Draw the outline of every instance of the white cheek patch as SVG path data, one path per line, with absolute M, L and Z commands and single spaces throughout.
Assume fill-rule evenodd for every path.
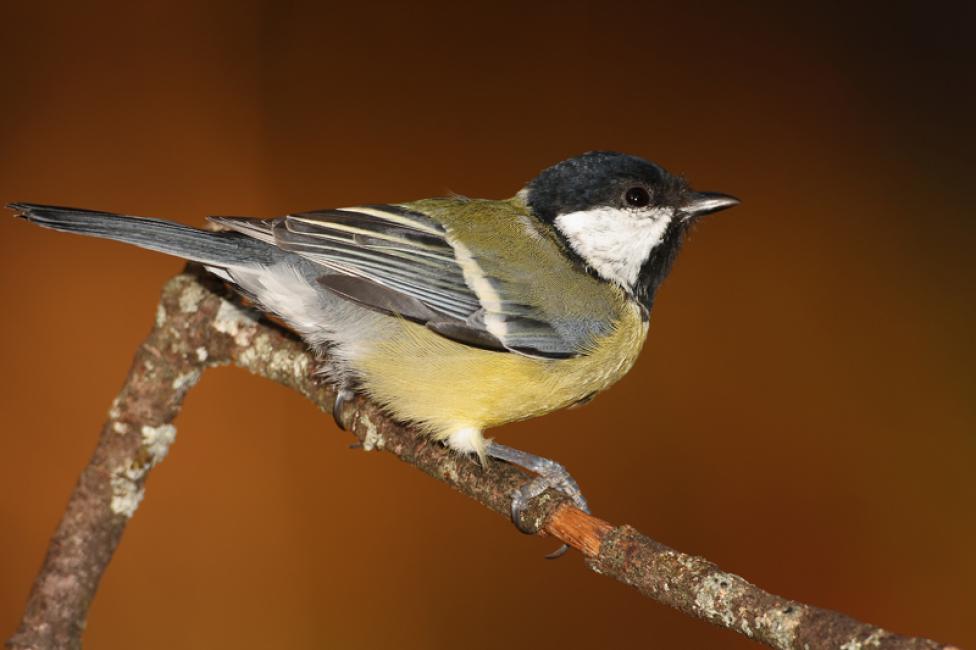
M 665 232 L 674 215 L 673 208 L 658 208 L 634 210 L 606 207 L 558 215 L 554 223 L 567 239 L 573 249 L 596 271 L 605 279 L 616 282 L 627 288 L 633 288 L 637 280 L 640 270 L 654 248 L 661 243 Z

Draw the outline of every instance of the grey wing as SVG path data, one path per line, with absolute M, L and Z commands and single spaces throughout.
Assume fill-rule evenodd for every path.
M 325 288 L 347 299 L 383 313 L 396 314 L 425 326 L 444 337 L 476 347 L 553 358 L 574 356 L 582 352 L 582 344 L 568 341 L 529 306 L 504 294 L 505 283 L 496 283 L 492 278 L 479 275 L 479 279 L 496 287 L 499 292 L 487 306 L 466 280 L 465 265 L 471 263 L 468 255 L 459 256 L 443 227 L 425 214 L 396 205 L 375 205 L 361 207 L 298 213 L 274 220 L 264 220 L 230 217 L 211 217 L 212 221 L 299 255 L 328 269 L 318 281 Z

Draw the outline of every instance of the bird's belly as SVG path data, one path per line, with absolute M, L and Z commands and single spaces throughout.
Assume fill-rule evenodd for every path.
M 543 414 L 567 406 L 608 387 L 622 377 L 633 365 L 643 344 L 647 328 L 636 307 L 628 307 L 612 332 L 598 340 L 590 353 L 573 358 L 556 360 L 527 357 L 519 354 L 476 349 L 444 338 L 419 325 L 400 320 L 397 334 L 351 361 L 360 376 L 366 392 L 400 419 L 417 423 L 437 438 L 443 438 L 460 429 L 482 429 Z

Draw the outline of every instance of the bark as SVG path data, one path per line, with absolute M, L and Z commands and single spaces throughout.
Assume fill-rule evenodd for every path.
M 335 400 L 335 389 L 314 376 L 315 358 L 298 339 L 230 299 L 221 285 L 194 272 L 176 276 L 165 286 L 152 331 L 136 353 L 129 376 L 111 408 L 92 459 L 79 478 L 32 589 L 20 627 L 6 645 L 11 649 L 79 648 L 89 606 L 128 521 L 140 503 L 148 473 L 164 458 L 176 432 L 172 424 L 186 395 L 207 367 L 232 364 L 296 390 L 327 412 Z M 522 517 L 532 528 L 560 540 L 582 552 L 592 570 L 632 586 L 646 596 L 689 615 L 732 630 L 778 649 L 839 648 L 843 650 L 950 647 L 927 639 L 902 637 L 833 612 L 774 596 L 702 558 L 688 555 L 659 544 L 626 525 L 617 527 L 572 507 L 561 495 L 550 491 L 538 498 Z M 386 450 L 493 510 L 507 516 L 513 491 L 528 480 L 527 474 L 497 461 L 484 471 L 477 462 L 424 439 L 359 396 L 345 406 L 342 420 L 366 450 Z

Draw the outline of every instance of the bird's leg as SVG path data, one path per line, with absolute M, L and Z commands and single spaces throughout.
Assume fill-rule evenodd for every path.
M 552 488 L 568 496 L 577 508 L 590 514 L 588 505 L 576 481 L 562 465 L 552 460 L 503 445 L 493 441 L 489 441 L 485 451 L 487 456 L 519 466 L 536 474 L 537 477 L 513 493 L 511 516 L 514 524 L 521 532 L 534 535 L 537 531 L 527 528 L 523 523 L 521 517 L 523 511 L 530 501 L 540 495 L 548 489 Z M 568 546 L 564 545 L 546 558 L 553 559 L 562 555 L 568 550 Z

